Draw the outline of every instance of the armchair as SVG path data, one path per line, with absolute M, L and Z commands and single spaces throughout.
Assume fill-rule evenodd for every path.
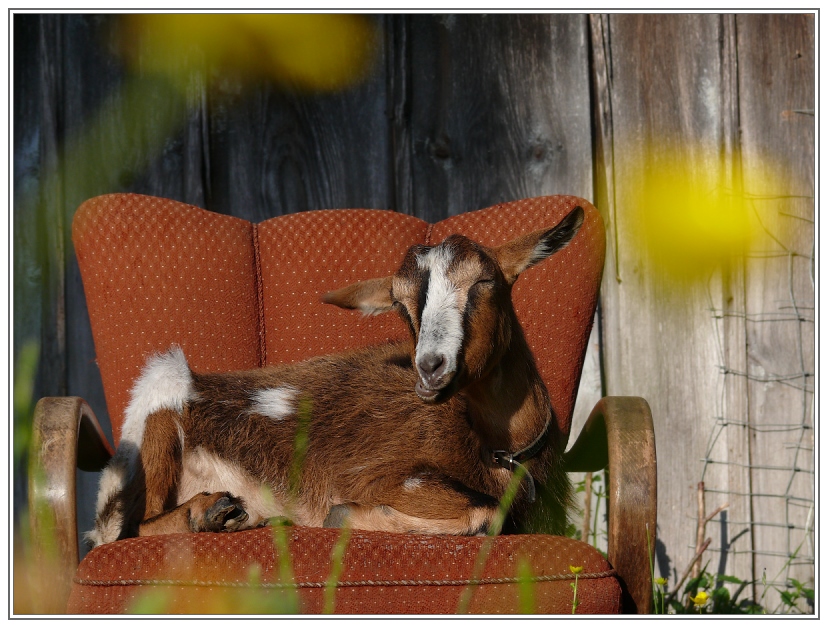
M 317 296 L 332 288 L 393 271 L 410 244 L 437 242 L 455 231 L 492 246 L 527 231 L 555 224 L 576 204 L 586 209 L 586 220 L 574 243 L 516 283 L 512 299 L 549 391 L 562 434 L 567 435 L 596 304 L 604 257 L 604 230 L 599 213 L 585 200 L 568 196 L 554 196 L 511 202 L 429 224 L 410 216 L 376 210 L 323 210 L 282 216 L 256 224 L 168 200 L 131 194 L 116 194 L 90 199 L 79 208 L 73 224 L 73 238 L 86 292 L 95 346 L 116 446 L 130 388 L 148 354 L 180 343 L 195 371 L 218 372 L 293 361 L 404 336 L 406 330 L 395 317 L 360 318 L 320 303 Z M 336 530 L 294 527 L 219 534 L 201 533 L 128 539 L 97 547 L 78 565 L 75 469 L 101 469 L 113 452 L 87 403 L 78 397 L 41 399 L 35 409 L 30 496 L 35 550 L 56 552 L 55 591 L 71 614 L 127 612 L 149 592 L 164 596 L 168 613 L 245 612 L 258 607 L 221 606 L 225 592 L 256 592 L 273 599 L 288 591 L 294 612 L 379 613 L 518 613 L 529 581 L 535 614 L 569 613 L 572 609 L 571 564 L 584 568 L 578 575 L 578 613 L 649 612 L 653 592 L 649 569 L 656 515 L 655 443 L 649 406 L 639 397 L 606 397 L 596 407 L 564 461 L 572 472 L 609 468 L 608 556 L 575 539 L 545 535 L 504 535 L 497 537 L 449 537 L 352 531 L 347 539 Z

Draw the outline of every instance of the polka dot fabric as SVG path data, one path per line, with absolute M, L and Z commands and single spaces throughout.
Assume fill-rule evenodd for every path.
M 266 528 L 236 533 L 171 535 L 124 540 L 95 548 L 79 567 L 68 609 L 71 614 L 125 613 L 150 591 L 164 603 L 161 613 L 233 613 L 277 603 L 284 592 L 278 588 L 280 568 L 272 530 Z M 432 614 L 455 613 L 469 584 L 477 557 L 487 550 L 487 539 L 479 537 L 465 538 L 352 531 L 345 553 L 335 596 L 336 614 Z M 537 535 L 499 536 L 490 548 L 479 583 L 471 587 L 469 613 L 512 614 L 520 612 L 517 578 L 519 561 L 526 560 L 531 566 L 536 614 L 570 614 L 572 599 L 570 564 L 583 567 L 578 584 L 579 614 L 620 613 L 620 587 L 608 563 L 594 548 L 573 539 Z M 298 586 L 300 613 L 318 613 L 323 610 L 324 586 L 332 571 L 331 555 L 339 537 L 339 530 L 295 527 L 286 530 L 295 582 Z M 255 565 L 256 579 L 264 587 L 251 587 L 251 567 Z
M 407 337 L 407 332 L 400 318 L 394 314 L 366 317 L 362 314 L 321 303 L 320 296 L 324 293 L 366 279 L 394 274 L 409 246 L 424 241 L 429 224 L 410 216 L 381 210 L 324 210 L 293 214 L 268 220 L 258 226 L 258 237 L 262 273 L 264 325 L 266 340 L 266 364 L 275 364 L 298 361 L 306 358 Z
M 260 365 L 259 315 L 252 225 L 247 221 L 206 211 L 180 202 L 132 194 L 118 194 L 93 198 L 78 209 L 73 224 L 73 243 L 82 275 L 100 372 L 117 445 L 130 390 L 149 354 L 167 350 L 173 343 L 181 345 L 193 370 L 208 372 L 253 368 Z

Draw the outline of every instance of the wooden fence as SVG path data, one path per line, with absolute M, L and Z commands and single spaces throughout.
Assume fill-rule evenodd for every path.
M 374 17 L 380 32 L 374 69 L 364 82 L 338 93 L 312 96 L 261 81 L 250 85 L 227 76 L 188 84 L 182 118 L 170 115 L 169 98 L 149 76 L 129 75 L 113 53 L 118 35 L 112 15 L 15 15 L 13 24 L 14 354 L 30 339 L 40 343 L 35 396 L 73 394 L 85 397 L 104 422 L 107 418 L 82 288 L 70 241 L 72 213 L 83 200 L 100 193 L 130 191 L 168 197 L 254 221 L 306 209 L 348 207 L 395 209 L 431 221 L 512 199 L 554 193 L 578 194 L 594 202 L 606 221 L 608 249 L 599 318 L 583 374 L 573 433 L 601 394 L 627 394 L 647 397 L 654 413 L 659 470 L 657 572 L 675 585 L 696 551 L 699 481 L 705 481 L 706 513 L 729 504 L 707 524 L 709 572 L 783 585 L 788 578 L 814 582 L 814 182 L 815 22 L 813 14 L 559 15 L 395 15 Z M 745 258 L 685 290 L 672 290 L 657 278 L 637 242 L 636 187 L 631 168 L 641 153 L 713 157 L 724 186 L 744 194 L 762 234 Z M 91 527 L 96 475 L 81 474 L 81 526 Z M 25 474 L 18 464 L 13 482 L 16 508 L 25 503 Z M 765 178 L 760 167 L 770 159 L 785 175 Z M 770 587 L 764 601 L 773 610 L 780 598 Z M 751 593 L 758 599 L 766 592 L 760 582 Z M 152 139 L 158 129 L 170 129 L 158 142 Z

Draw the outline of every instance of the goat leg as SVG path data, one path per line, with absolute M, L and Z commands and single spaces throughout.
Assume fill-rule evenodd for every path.
M 235 531 L 243 528 L 249 517 L 241 500 L 226 492 L 206 493 L 196 495 L 186 502 L 175 508 L 145 520 L 139 526 L 139 536 L 193 532 L 214 532 Z
M 365 530 L 381 530 L 410 533 L 466 535 L 485 535 L 497 511 L 497 501 L 490 496 L 481 494 L 438 472 L 420 470 L 381 498 L 384 503 L 377 505 L 368 505 L 351 503 L 334 506 L 329 512 L 323 525 L 327 527 L 349 527 Z

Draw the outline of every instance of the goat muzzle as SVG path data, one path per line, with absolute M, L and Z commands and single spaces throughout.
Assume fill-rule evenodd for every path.
M 446 398 L 446 395 L 441 395 L 442 391 L 449 392 L 450 385 L 454 379 L 456 372 L 454 368 L 449 369 L 449 360 L 443 355 L 436 353 L 428 353 L 416 358 L 416 368 L 418 376 L 418 380 L 415 386 L 415 391 L 421 399 L 427 402 L 433 402 L 438 401 L 438 397 Z

